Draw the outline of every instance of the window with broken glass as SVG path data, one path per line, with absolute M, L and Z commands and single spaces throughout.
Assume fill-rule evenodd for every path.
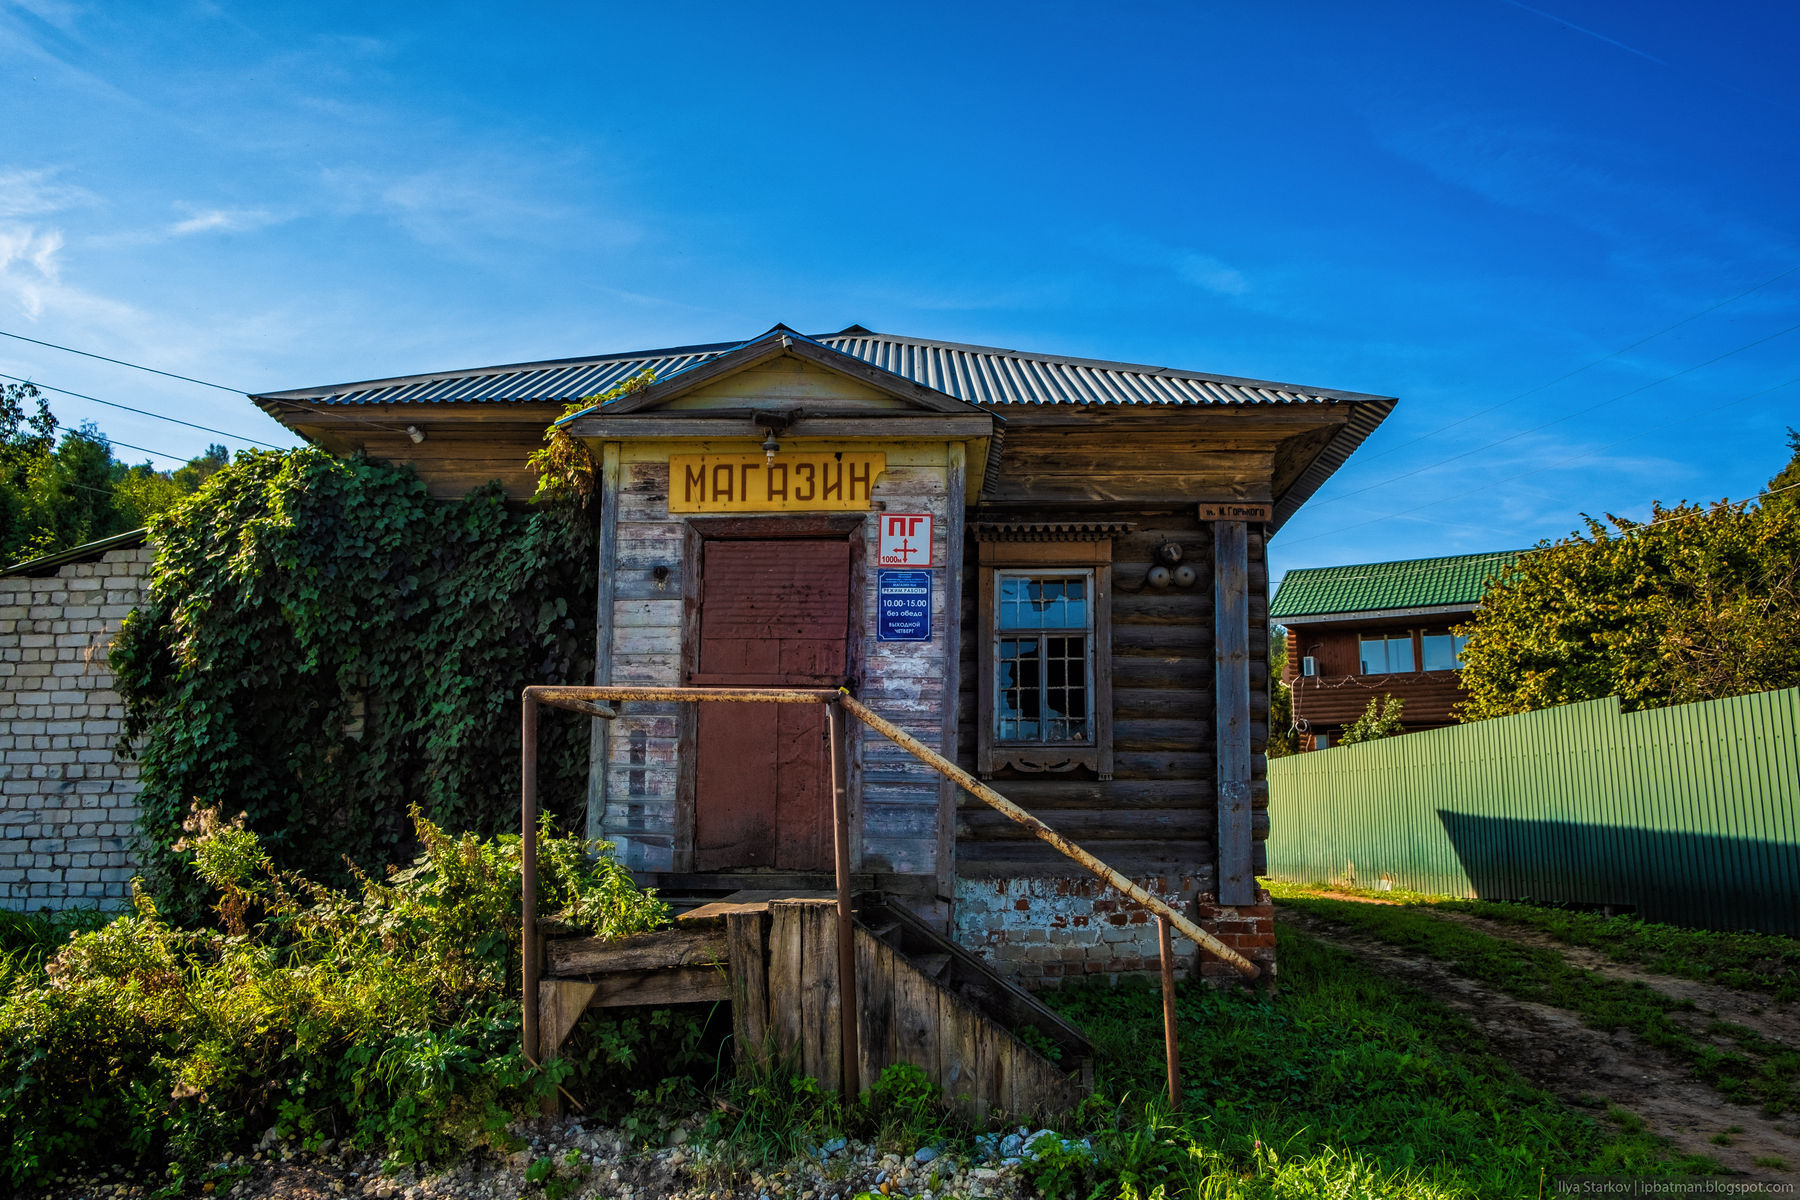
M 1061 746 L 1094 744 L 1095 736 L 1093 705 L 1094 583 L 1092 571 L 996 571 L 993 607 L 993 736 L 996 744 Z

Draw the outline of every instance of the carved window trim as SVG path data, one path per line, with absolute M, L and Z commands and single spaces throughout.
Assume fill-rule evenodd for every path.
M 1056 773 L 1087 769 L 1103 780 L 1113 777 L 1112 723 L 1111 607 L 1112 537 L 1132 528 L 1124 523 L 977 524 L 974 529 L 978 543 L 978 774 L 985 779 L 1006 768 L 1031 773 Z M 1077 745 L 1001 741 L 996 734 L 995 705 L 996 676 L 995 663 L 997 580 L 1002 573 L 1029 571 L 1085 573 L 1092 579 L 1089 699 L 1093 740 Z

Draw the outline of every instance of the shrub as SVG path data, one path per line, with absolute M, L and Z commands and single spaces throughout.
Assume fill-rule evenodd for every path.
M 1340 739 L 1341 745 L 1351 745 L 1399 735 L 1405 732 L 1402 722 L 1404 701 L 1391 695 L 1378 698 L 1372 698 L 1365 710 L 1356 721 L 1346 728 Z
M 447 834 L 414 809 L 412 827 L 423 852 L 412 865 L 341 891 L 277 869 L 243 819 L 198 809 L 188 819 L 183 847 L 215 894 L 220 927 L 188 932 L 169 923 L 140 889 L 133 912 L 99 929 L 76 931 L 39 973 L 20 973 L 0 1002 L 0 1177 L 18 1185 L 73 1161 L 168 1165 L 178 1185 L 247 1135 L 269 1126 L 316 1141 L 330 1138 L 409 1161 L 498 1141 L 513 1112 L 545 1096 L 570 1066 L 532 1067 L 519 1050 L 518 946 L 519 838 Z M 547 821 L 540 842 L 540 913 L 606 937 L 642 931 L 667 923 L 667 906 L 633 886 L 622 866 L 574 838 L 555 837 Z
M 195 919 L 205 899 L 189 853 L 174 850 L 191 799 L 240 808 L 274 862 L 324 883 L 348 885 L 345 857 L 369 869 L 416 853 L 406 815 L 414 804 L 439 825 L 493 835 L 510 827 L 518 766 L 518 694 L 527 683 L 584 683 L 592 677 L 592 522 L 565 505 L 518 512 L 493 484 L 452 502 L 436 501 L 410 469 L 304 449 L 286 453 L 244 452 L 151 526 L 158 551 L 144 602 L 125 622 L 110 656 L 142 763 L 144 828 L 154 849 L 146 878 L 161 910 L 173 919 Z M 585 798 L 588 721 L 551 718 L 540 729 L 540 774 L 546 811 L 574 814 Z

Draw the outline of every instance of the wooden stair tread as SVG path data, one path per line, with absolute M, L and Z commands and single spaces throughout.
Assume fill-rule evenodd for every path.
M 947 953 L 928 953 L 926 954 L 908 954 L 907 957 L 927 975 L 936 980 L 942 979 L 951 961 L 951 956 Z

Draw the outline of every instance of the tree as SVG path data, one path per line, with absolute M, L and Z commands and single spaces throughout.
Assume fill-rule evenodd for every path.
M 1379 698 L 1372 698 L 1362 715 L 1352 724 L 1346 728 L 1339 741 L 1339 745 L 1348 745 L 1376 740 L 1405 733 L 1401 720 L 1405 701 L 1390 695 Z
M 1269 695 L 1268 732 L 1265 753 L 1271 758 L 1295 754 L 1298 750 L 1298 734 L 1294 727 L 1291 689 L 1283 680 L 1287 662 L 1287 642 L 1285 629 L 1278 625 L 1271 625 L 1268 641 L 1268 691 Z
M 1616 695 L 1627 710 L 1784 688 L 1800 684 L 1800 503 L 1777 501 L 1800 495 L 1800 488 L 1768 496 L 1765 504 L 1655 505 L 1649 522 L 1586 518 L 1586 531 L 1529 551 L 1488 588 L 1474 621 L 1460 630 L 1469 636 L 1462 682 L 1469 696 L 1457 714 L 1465 722 Z M 1789 432 L 1794 458 L 1768 489 L 1800 484 L 1800 437 Z
M 174 472 L 158 472 L 147 463 L 133 468 L 115 460 L 108 438 L 90 422 L 57 438 L 59 424 L 36 387 L 29 384 L 8 384 L 0 389 L 0 565 L 8 565 L 144 526 L 148 520 L 191 494 L 230 457 L 224 446 L 216 445 Z

